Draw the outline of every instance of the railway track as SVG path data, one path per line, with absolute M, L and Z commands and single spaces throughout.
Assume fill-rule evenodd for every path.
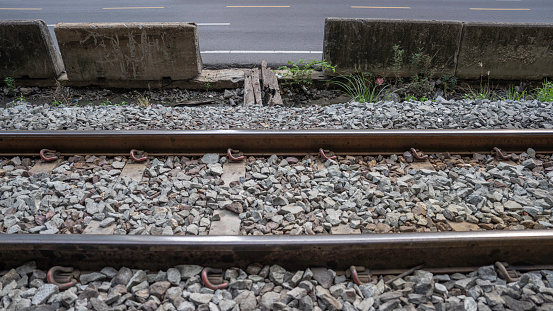
M 253 263 L 275 265 L 290 270 L 324 267 L 340 271 L 359 265 L 388 275 L 416 267 L 437 273 L 477 271 L 496 262 L 518 264 L 520 270 L 547 269 L 553 257 L 553 231 L 544 229 L 552 227 L 551 207 L 553 130 L 411 130 L 313 131 L 31 131 L 5 131 L 0 134 L 2 193 L 0 204 L 4 212 L 2 227 L 4 234 L 0 240 L 0 259 L 5 270 L 33 260 L 42 269 L 57 265 L 71 266 L 87 271 L 98 271 L 105 267 L 134 267 L 153 271 L 190 263 L 222 268 L 247 267 Z M 58 158 L 47 164 L 36 156 L 41 149 L 55 149 Z M 131 148 L 146 151 L 148 160 L 137 164 L 128 155 Z M 319 305 L 331 309 L 334 302 L 320 289 Z M 222 165 L 221 156 L 245 156 L 244 160 Z M 408 305 L 402 301 L 388 305 L 374 296 L 374 307 Z M 355 302 L 335 297 L 342 307 Z M 547 298 L 534 308 L 549 307 Z M 237 223 L 233 229 L 225 227 L 226 221 Z M 497 160 L 489 154 L 495 147 L 496 152 Z M 137 216 L 145 213 L 153 219 Z M 143 155 L 136 151 L 135 159 Z M 362 301 L 371 298 L 360 295 Z

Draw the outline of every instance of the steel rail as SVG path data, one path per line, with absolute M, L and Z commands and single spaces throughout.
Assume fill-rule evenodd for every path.
M 439 268 L 490 265 L 497 261 L 528 265 L 549 265 L 553 263 L 553 230 L 528 230 L 524 231 L 500 231 L 421 233 L 347 235 L 290 236 L 136 236 L 102 235 L 1 235 L 0 240 L 0 262 L 3 269 L 19 265 L 23 262 L 35 260 L 39 266 L 69 265 L 84 270 L 95 270 L 107 266 L 119 267 L 124 266 L 131 267 L 138 266 L 149 270 L 162 269 L 181 264 L 196 264 L 215 267 L 245 266 L 250 263 L 278 264 L 289 269 L 304 269 L 308 267 L 322 266 L 338 269 L 346 269 L 353 265 L 364 266 L 370 269 L 402 269 L 424 264 L 424 268 Z
M 486 130 L 476 129 L 474 130 L 284 130 L 280 131 L 232 130 L 181 131 L 159 130 L 124 131 L 0 131 L 0 154 L 37 154 L 42 149 L 53 149 L 64 154 L 128 154 L 131 149 L 143 150 L 151 154 L 200 154 L 214 152 L 224 154 L 229 148 L 238 149 L 246 155 L 294 154 L 317 153 L 321 147 L 330 150 L 337 154 L 347 154 L 354 155 L 402 153 L 414 147 L 426 153 L 448 152 L 457 154 L 480 153 L 489 153 L 495 146 L 509 152 L 522 152 L 531 147 L 540 152 L 553 152 L 553 130 L 534 129 L 530 130 Z

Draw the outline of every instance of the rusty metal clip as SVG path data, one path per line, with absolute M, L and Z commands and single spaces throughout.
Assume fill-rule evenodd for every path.
M 418 160 L 426 160 L 428 157 L 428 155 L 423 155 L 421 151 L 414 148 L 411 148 L 410 150 L 413 155 L 414 158 Z
M 510 155 L 505 154 L 500 148 L 496 147 L 494 147 L 492 153 L 496 153 L 495 154 L 498 159 L 508 160 L 512 158 L 512 156 Z
M 246 158 L 242 155 L 236 156 L 235 156 L 231 153 L 239 153 L 239 150 L 233 150 L 230 148 L 228 148 L 227 153 L 227 155 L 231 161 L 241 161 Z
M 148 156 L 146 152 L 134 149 L 133 148 L 130 152 L 130 155 L 132 159 L 136 162 L 142 162 L 146 160 L 147 160 L 147 156 Z
M 355 284 L 360 285 L 365 284 L 370 282 L 372 277 L 370 271 L 365 269 L 365 267 L 359 266 L 357 267 L 352 265 L 348 271 L 346 271 L 346 277 L 351 277 Z M 358 273 L 358 269 L 360 273 Z
M 513 282 L 517 282 L 521 278 L 516 270 L 507 270 L 508 265 L 509 264 L 500 262 L 496 262 L 495 265 L 498 271 L 498 274 L 509 283 Z
M 202 270 L 201 276 L 202 280 L 206 287 L 207 287 L 213 290 L 222 289 L 224 289 L 228 287 L 228 282 L 224 282 L 222 275 L 222 269 L 218 268 L 211 268 L 207 267 Z M 219 275 L 209 275 L 208 277 L 208 273 L 213 273 Z M 220 283 L 218 284 L 212 284 L 214 283 Z
M 59 157 L 60 153 L 56 152 L 55 150 L 43 149 L 41 150 L 40 151 L 40 157 L 46 162 L 51 162 L 57 160 Z
M 329 157 L 327 156 L 326 156 L 325 152 L 322 147 L 321 149 L 320 147 L 319 151 L 322 158 L 326 160 L 335 160 L 338 158 L 334 155 Z
M 60 290 L 64 290 L 70 288 L 78 283 L 77 279 L 80 275 L 80 271 L 71 267 L 54 266 L 48 271 L 47 276 L 47 281 L 51 284 L 57 285 Z

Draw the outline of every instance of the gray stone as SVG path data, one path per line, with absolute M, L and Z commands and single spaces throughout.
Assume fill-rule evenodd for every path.
M 147 274 L 142 270 L 137 270 L 126 285 L 127 289 L 128 290 L 135 286 L 136 285 L 141 283 L 145 281 L 147 281 Z
M 502 297 L 505 302 L 505 304 L 508 308 L 512 310 L 523 311 L 535 310 L 536 307 L 535 304 L 529 301 L 514 299 L 510 296 L 504 295 Z
M 380 305 L 378 310 L 381 311 L 389 311 L 396 310 L 401 306 L 400 301 L 400 300 L 396 299 L 398 300 L 391 300 L 384 303 Z
M 280 297 L 280 294 L 272 291 L 265 293 L 261 298 L 260 304 L 260 308 L 262 311 L 267 310 L 272 310 L 272 307 L 275 302 L 279 301 Z
M 522 205 L 514 201 L 508 201 L 503 204 L 505 209 L 511 211 L 517 211 L 522 210 Z
M 464 301 L 464 310 L 469 311 L 478 311 L 478 307 L 477 303 L 473 298 L 469 297 L 466 297 Z
M 232 300 L 224 300 L 219 302 L 218 306 L 221 311 L 229 311 L 235 308 L 236 304 L 236 302 Z
M 313 275 L 313 279 L 317 281 L 319 285 L 326 289 L 330 288 L 330 287 L 333 283 L 334 277 L 332 273 L 332 272 L 325 268 L 320 267 L 316 267 L 310 269 Z
M 478 275 L 481 279 L 486 280 L 492 281 L 493 283 L 496 279 L 497 281 L 497 274 L 493 265 L 488 266 L 480 267 L 478 270 Z
M 45 303 L 52 295 L 56 294 L 60 291 L 59 290 L 57 286 L 53 284 L 43 284 L 38 290 L 32 299 L 32 304 L 35 305 L 39 305 Z
M 310 311 L 314 310 L 314 303 L 310 296 L 305 296 L 298 300 L 298 309 L 301 311 Z
M 284 281 L 286 270 L 278 265 L 274 265 L 270 267 L 269 274 L 269 279 L 277 284 L 277 285 L 281 285 L 285 280 Z
M 70 290 L 67 290 L 63 292 L 61 298 L 63 302 L 67 305 L 72 305 L 78 298 L 78 296 Z
M 255 296 L 253 292 L 251 291 L 246 290 L 234 298 L 235 303 L 236 302 L 240 309 L 240 311 L 252 311 L 256 309 L 257 307 L 257 301 Z
M 123 285 L 127 285 L 131 279 L 133 275 L 132 271 L 128 268 L 124 267 L 122 268 L 121 268 L 115 277 L 112 281 L 112 284 L 115 285 L 121 284 Z
M 215 164 L 219 162 L 219 154 L 215 153 L 207 153 L 209 154 L 204 154 L 201 160 L 203 163 L 208 164 Z
M 279 214 L 287 214 L 289 213 L 295 216 L 296 216 L 301 213 L 304 212 L 303 208 L 300 207 L 295 205 L 285 205 L 287 206 L 283 206 L 279 211 Z
M 10 269 L 3 277 L 2 275 L 1 282 L 3 286 L 5 286 L 13 281 L 17 281 L 21 279 L 21 278 L 20 274 L 15 270 L 17 269 Z
M 377 286 L 371 283 L 367 283 L 369 284 L 364 284 L 359 286 L 359 288 L 364 298 L 375 298 L 382 293 L 378 290 Z
M 95 272 L 87 274 L 81 274 L 80 277 L 80 282 L 83 284 L 87 284 L 91 282 L 99 281 L 105 279 L 106 277 L 103 273 Z
M 155 296 L 161 299 L 165 294 L 171 285 L 171 283 L 167 281 L 162 281 L 158 282 L 153 283 L 155 284 L 150 285 L 149 290 L 150 295 Z
M 536 164 L 534 160 L 532 159 L 528 159 L 524 161 L 523 160 L 522 164 L 525 168 L 530 169 L 530 170 L 536 167 Z
M 118 270 L 112 267 L 104 267 L 100 272 L 105 275 L 105 276 L 109 278 L 113 278 L 118 274 Z
M 167 280 L 173 285 L 179 285 L 179 284 L 181 280 L 181 275 L 178 269 L 174 268 L 169 268 L 167 271 Z
M 34 270 L 37 269 L 36 262 L 34 261 L 30 261 L 32 262 L 28 262 L 21 266 L 20 266 L 15 269 L 17 273 L 21 276 L 28 275 L 32 273 L 33 273 Z
M 183 280 L 186 280 L 194 276 L 196 276 L 200 274 L 203 269 L 203 267 L 196 265 L 179 265 L 175 267 L 180 273 Z
M 212 299 L 214 295 L 212 294 L 211 294 L 191 293 L 189 297 L 190 301 L 191 301 L 197 305 L 205 304 L 209 303 Z
M 109 306 L 103 301 L 97 298 L 91 298 L 90 301 L 94 309 L 94 310 L 99 311 L 108 310 L 109 308 Z
M 321 305 L 327 308 L 325 309 L 332 311 L 337 310 L 341 310 L 342 308 L 342 303 L 337 299 L 333 297 L 327 289 L 319 285 L 315 288 L 316 295 L 319 300 L 319 304 L 323 304 Z
M 303 288 L 297 287 L 293 289 L 288 291 L 286 294 L 288 296 L 292 299 L 294 299 L 298 300 L 302 298 L 307 295 L 307 291 Z

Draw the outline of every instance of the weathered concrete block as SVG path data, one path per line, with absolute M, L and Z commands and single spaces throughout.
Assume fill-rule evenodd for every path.
M 0 20 L 0 78 L 11 77 L 18 79 L 49 79 L 56 78 L 65 70 L 60 55 L 55 46 L 46 24 L 41 20 Z
M 178 80 L 184 80 L 193 78 L 200 74 L 202 65 L 199 48 L 197 28 L 194 23 L 80 23 L 70 24 L 60 23 L 55 26 L 55 31 L 61 53 L 63 57 L 69 81 L 123 80 L 134 81 L 161 80 L 165 79 Z
M 459 78 L 468 79 L 479 79 L 482 74 L 486 78 L 494 79 L 514 80 L 521 79 L 542 79 L 546 77 L 553 77 L 553 24 L 547 24 L 486 23 L 467 22 L 464 25 L 459 54 L 456 74 Z
M 456 60 L 462 29 L 462 23 L 454 21 L 428 21 L 406 20 L 364 19 L 340 18 L 326 18 L 325 25 L 323 59 L 336 66 L 336 74 L 345 74 L 357 72 L 368 72 L 380 76 L 394 76 L 394 55 L 393 46 L 398 45 L 400 49 L 404 51 L 400 69 L 398 73 L 400 77 L 410 77 L 424 69 L 411 64 L 411 58 L 418 53 L 428 56 L 431 61 L 427 69 L 431 69 L 429 73 L 435 76 L 447 75 L 454 76 Z

